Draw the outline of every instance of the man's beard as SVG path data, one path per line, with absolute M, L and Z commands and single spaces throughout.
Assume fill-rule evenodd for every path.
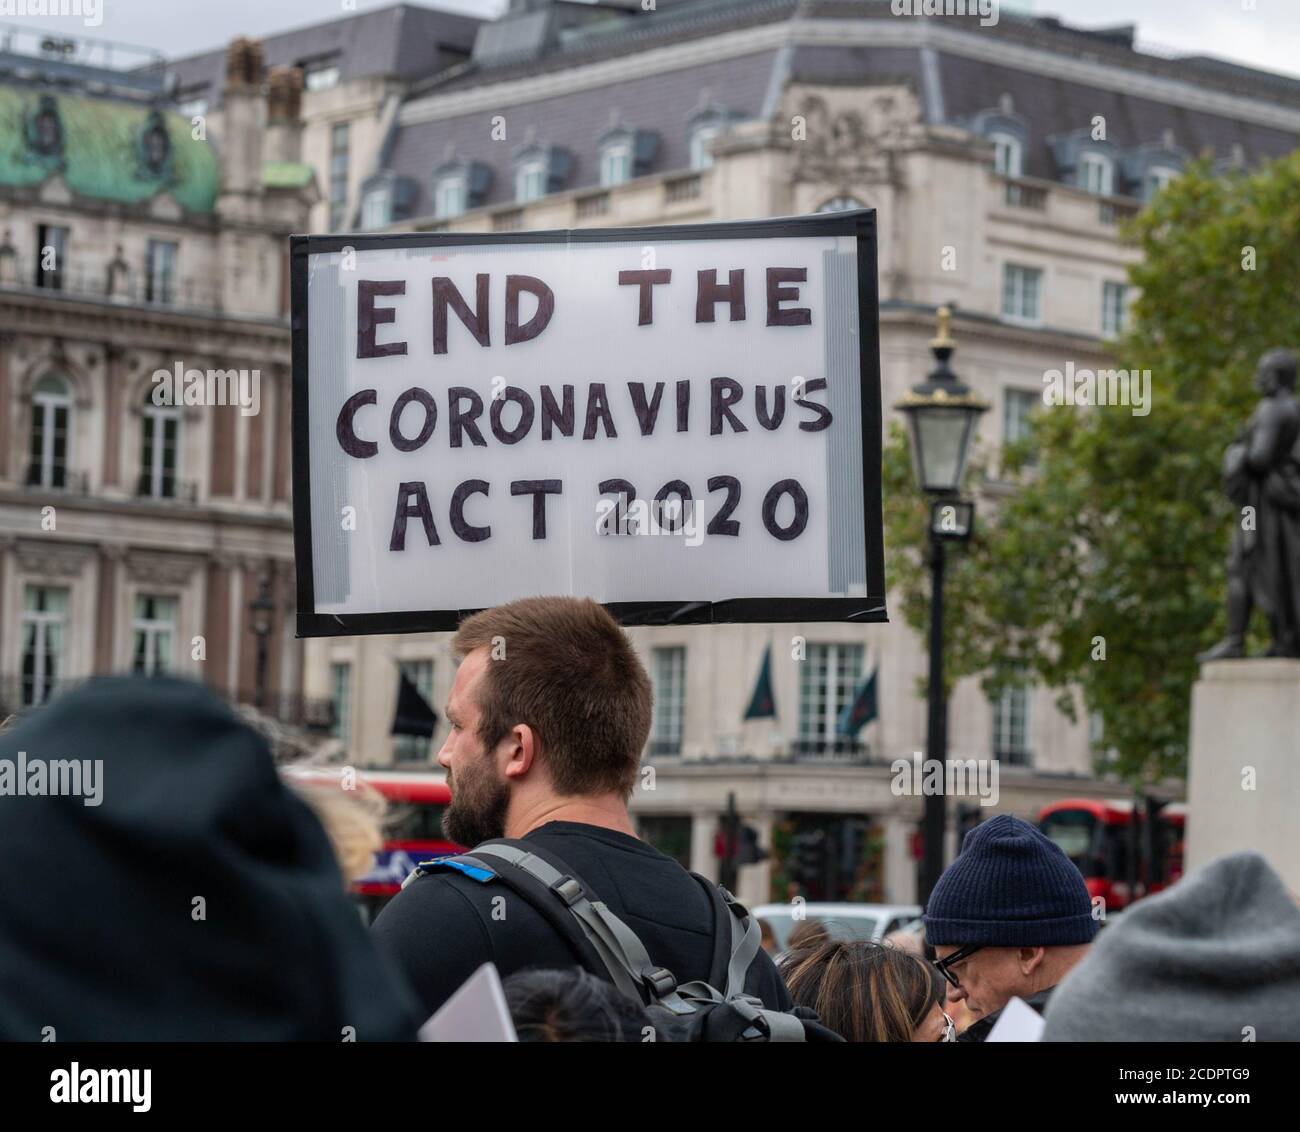
M 496 781 L 492 776 L 493 766 L 489 751 L 469 771 L 462 770 L 461 774 L 448 777 L 448 785 L 453 788 L 452 800 L 442 817 L 442 832 L 447 839 L 463 846 L 472 847 L 484 841 L 505 837 L 505 822 L 509 799 L 509 790 L 505 783 Z

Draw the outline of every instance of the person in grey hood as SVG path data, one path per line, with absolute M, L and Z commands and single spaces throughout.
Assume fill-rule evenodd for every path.
M 1300 1041 L 1300 907 L 1265 859 L 1255 852 L 1239 852 L 1219 859 L 1183 879 L 1171 889 L 1138 902 L 1103 931 L 1087 957 L 1059 985 L 1046 1010 L 1043 1041 Z
M 176 679 L 104 678 L 61 695 L 0 735 L 0 1041 L 413 1040 L 421 1017 L 405 986 L 378 954 L 346 894 L 327 834 L 306 804 L 281 782 L 264 739 L 201 685 Z

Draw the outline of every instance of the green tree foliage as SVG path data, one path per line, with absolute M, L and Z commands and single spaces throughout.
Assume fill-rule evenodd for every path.
M 1139 290 L 1130 331 L 1115 347 L 1115 367 L 1151 371 L 1151 411 L 1135 417 L 1127 407 L 1050 407 L 1033 414 L 1030 437 L 1000 454 L 999 481 L 1016 485 L 1004 494 L 978 465 L 969 482 L 982 485 L 976 538 L 949 555 L 946 613 L 946 678 L 980 675 L 989 695 L 1028 677 L 1057 690 L 1062 708 L 1075 719 L 1080 701 L 1104 721 L 1104 746 L 1115 751 L 1114 769 L 1134 785 L 1185 773 L 1191 688 L 1198 675 L 1197 655 L 1224 630 L 1225 562 L 1235 513 L 1221 487 L 1222 451 L 1245 422 L 1258 396 L 1251 384 L 1257 360 L 1270 347 L 1300 345 L 1296 268 L 1300 237 L 1300 157 L 1298 152 L 1249 174 L 1216 175 L 1207 159 L 1198 163 L 1158 195 L 1126 231 L 1143 256 L 1129 277 Z M 894 425 L 886 447 L 884 474 L 887 568 L 907 622 L 924 633 L 928 617 L 928 571 L 925 565 L 927 503 L 916 492 L 902 429 Z

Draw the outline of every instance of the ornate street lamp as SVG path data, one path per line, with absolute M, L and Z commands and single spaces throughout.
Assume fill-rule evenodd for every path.
M 260 711 L 264 709 L 268 643 L 268 639 L 271 632 L 275 606 L 271 596 L 269 578 L 264 575 L 260 582 L 259 592 L 249 607 L 251 629 L 257 639 L 255 706 Z
M 947 709 L 943 676 L 943 588 L 946 541 L 969 539 L 974 520 L 974 503 L 958 499 L 979 417 L 990 407 L 955 375 L 947 364 L 956 347 L 950 333 L 951 311 L 947 306 L 938 310 L 938 335 L 929 343 L 938 366 L 896 406 L 908 419 L 910 444 L 918 487 L 932 498 L 929 532 L 932 591 L 930 612 L 927 757 L 946 769 L 947 743 Z M 921 903 L 927 902 L 944 865 L 945 798 L 941 790 L 924 798 Z

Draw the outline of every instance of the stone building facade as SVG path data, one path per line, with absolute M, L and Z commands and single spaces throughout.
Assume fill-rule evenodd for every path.
M 7 76 L 0 85 L 5 135 L 0 166 L 0 682 L 4 713 L 40 704 L 61 688 L 95 672 L 170 672 L 200 678 L 232 699 L 256 700 L 260 620 L 265 710 L 296 723 L 304 718 L 302 643 L 294 639 L 290 477 L 286 444 L 290 407 L 286 236 L 302 228 L 318 197 L 313 171 L 300 161 L 299 84 L 292 71 L 266 72 L 259 43 L 238 40 L 225 55 L 224 94 L 227 122 L 239 122 L 239 143 L 221 152 L 169 103 L 160 65 L 114 74 L 62 65 L 57 76 L 43 74 L 39 56 L 25 77 Z M 263 612 L 249 608 L 261 593 Z

